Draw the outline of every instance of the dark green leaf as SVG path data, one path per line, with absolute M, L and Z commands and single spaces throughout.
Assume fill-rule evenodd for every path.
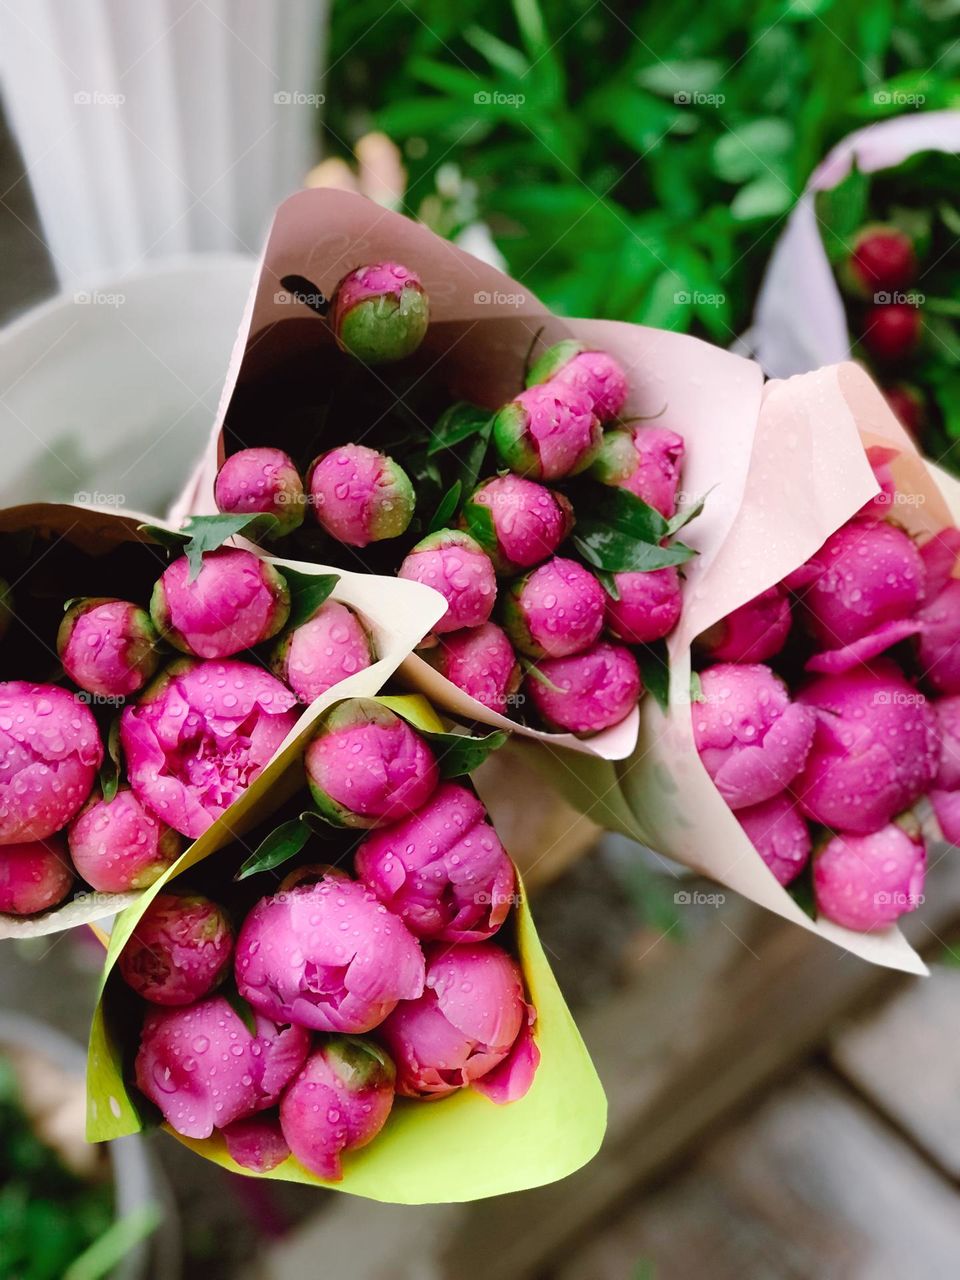
M 290 614 L 287 626 L 291 628 L 299 627 L 311 619 L 319 608 L 328 598 L 340 580 L 338 574 L 310 574 L 283 567 L 278 569 L 286 581 L 290 592 L 291 602 Z
M 669 704 L 669 664 L 665 641 L 660 641 L 655 644 L 638 648 L 637 655 L 644 687 L 655 700 L 662 710 L 666 711 Z
M 683 543 L 675 543 L 667 547 L 643 542 L 598 525 L 585 526 L 580 524 L 573 536 L 573 541 L 581 555 L 591 566 L 613 573 L 626 572 L 644 572 L 682 564 L 698 553 Z
M 430 732 L 423 734 L 433 746 L 441 776 L 446 779 L 468 775 L 481 765 L 488 756 L 506 742 L 508 735 L 500 731 L 493 731 L 481 737 L 465 734 Z
M 427 449 L 428 457 L 450 448 L 476 435 L 488 434 L 492 420 L 492 414 L 487 410 L 467 402 L 461 401 L 450 406 L 441 416 L 433 428 Z
M 547 688 L 556 693 L 563 693 L 564 691 L 551 681 L 548 676 L 540 670 L 534 661 L 521 658 L 521 665 L 525 675 L 535 680 Z
M 577 513 L 577 529 L 582 528 L 584 524 L 605 526 L 611 530 L 643 542 L 658 544 L 669 532 L 668 522 L 656 509 L 625 489 L 619 488 L 598 487 L 593 489 L 587 501 L 578 503 Z
M 709 494 L 705 494 L 690 506 L 676 513 L 667 523 L 667 536 L 672 536 L 701 514 Z
M 138 526 L 138 531 L 144 533 L 153 541 L 176 553 L 181 553 L 189 540 L 189 536 L 179 530 L 171 530 L 145 523 Z
M 832 262 L 849 254 L 854 234 L 865 221 L 867 214 L 870 183 L 869 177 L 854 166 L 848 175 L 831 190 L 818 193 L 815 206 L 824 234 L 824 242 Z
M 427 527 L 427 534 L 449 527 L 460 500 L 462 485 L 460 480 L 456 480 L 444 495 Z
M 612 600 L 619 601 L 620 597 L 614 575 L 604 570 L 597 570 L 595 576 Z
M 274 869 L 294 857 L 303 849 L 311 835 L 311 830 L 301 817 L 283 822 L 265 837 L 255 851 L 244 861 L 236 874 L 235 879 L 239 881 L 261 872 Z
M 252 515 L 233 515 L 223 514 L 207 516 L 189 516 L 183 525 L 181 530 L 189 536 L 185 551 L 190 568 L 188 580 L 193 581 L 200 573 L 203 553 L 219 549 L 231 537 L 245 532 L 255 541 L 268 537 L 270 533 L 279 523 L 276 517 L 264 513 Z
M 496 532 L 492 513 L 489 507 L 482 503 L 471 503 L 464 509 L 464 522 L 468 533 L 482 546 L 493 546 L 496 542 Z

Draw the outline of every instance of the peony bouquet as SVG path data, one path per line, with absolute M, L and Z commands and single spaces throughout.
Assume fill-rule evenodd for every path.
M 303 759 L 307 788 L 247 841 L 227 841 L 210 859 L 183 859 L 119 919 L 110 941 L 105 989 L 94 1023 L 89 1073 L 89 1135 L 94 1141 L 133 1131 L 151 1116 L 199 1153 L 235 1171 L 340 1187 L 353 1193 L 409 1203 L 474 1198 L 535 1185 L 568 1174 L 593 1154 L 603 1134 L 605 1107 L 602 1091 L 540 949 L 515 869 L 468 774 L 503 737 L 448 733 L 422 698 L 329 700 L 306 742 Z
M 0 787 L 0 933 L 5 936 L 45 933 L 108 915 L 154 883 L 188 847 L 222 823 L 232 829 L 274 802 L 271 787 L 286 771 L 292 743 L 311 721 L 311 706 L 321 693 L 338 686 L 374 693 L 430 625 L 443 603 L 423 587 L 279 561 L 225 542 L 246 523 L 235 519 L 199 520 L 183 532 L 66 505 L 15 508 L 0 515 L 0 572 L 3 576 L 0 711 L 5 756 Z

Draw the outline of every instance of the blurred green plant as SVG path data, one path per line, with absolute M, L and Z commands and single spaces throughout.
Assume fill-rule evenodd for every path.
M 334 6 L 326 95 L 325 143 L 347 156 L 355 139 L 374 126 L 401 143 L 410 178 L 405 207 L 454 237 L 476 213 L 489 224 L 511 271 L 559 312 L 629 320 L 702 334 L 725 345 L 748 324 L 762 270 L 787 212 L 825 150 L 852 127 L 901 111 L 905 93 L 928 109 L 960 105 L 960 43 L 954 37 L 959 0 L 877 0 L 867 7 L 838 0 L 762 0 L 756 5 L 653 0 L 625 18 L 604 0 L 554 0 L 542 9 L 536 0 L 408 0 L 385 9 L 378 0 L 356 0 Z

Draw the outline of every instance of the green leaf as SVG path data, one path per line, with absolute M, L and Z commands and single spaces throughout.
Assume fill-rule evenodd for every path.
M 145 534 L 153 541 L 173 552 L 180 554 L 189 540 L 188 536 L 180 531 L 167 529 L 162 527 L 145 523 L 138 526 L 138 531 Z
M 871 179 L 854 166 L 846 177 L 831 190 L 819 192 L 815 200 L 816 213 L 823 229 L 825 243 L 831 262 L 847 254 L 854 234 L 866 220 Z
M 941 219 L 946 227 L 955 236 L 960 237 L 960 212 L 951 204 L 946 201 L 941 201 L 938 205 L 938 211 Z
M 441 776 L 446 779 L 468 775 L 481 765 L 490 754 L 501 747 L 507 741 L 508 735 L 500 731 L 493 731 L 481 737 L 477 737 L 467 734 L 428 732 L 423 734 L 433 746 Z
M 189 581 L 195 580 L 201 570 L 203 553 L 220 548 L 230 537 L 247 532 L 254 541 L 269 537 L 279 523 L 275 516 L 263 512 L 252 515 L 234 515 L 224 514 L 188 517 L 178 532 L 147 524 L 138 526 L 139 530 L 170 550 L 186 553 L 190 568 Z
M 686 60 L 668 59 L 658 61 L 642 69 L 636 76 L 637 83 L 653 92 L 664 96 L 673 97 L 677 94 L 688 94 L 708 93 L 719 83 L 725 69 L 719 61 L 710 59 L 690 59 Z
M 164 1216 L 160 1205 L 152 1200 L 132 1210 L 121 1218 L 115 1219 L 103 1234 L 71 1262 L 63 1274 L 63 1280 L 99 1280 L 114 1273 L 120 1263 L 135 1247 L 150 1236 L 161 1224 Z
M 301 816 L 282 823 L 267 835 L 253 853 L 244 861 L 235 875 L 235 879 L 239 881 L 261 872 L 274 869 L 297 855 L 304 847 L 312 834 L 311 829 Z
M 310 574 L 283 567 L 278 570 L 287 582 L 291 599 L 290 615 L 287 625 L 288 629 L 298 627 L 309 621 L 328 598 L 340 580 L 340 576 L 336 574 Z
M 106 752 L 99 771 L 99 781 L 104 800 L 108 803 L 114 799 L 118 791 L 121 768 L 120 728 L 121 718 L 119 713 L 111 722 L 107 736 L 106 745 Z
M 697 500 L 690 506 L 676 513 L 667 523 L 667 535 L 672 536 L 700 515 L 703 511 L 709 492 Z
M 456 480 L 444 495 L 427 527 L 427 533 L 431 534 L 439 530 L 449 527 L 451 519 L 456 511 L 461 497 L 462 485 L 460 480 Z
M 597 570 L 595 576 L 603 588 L 613 601 L 618 601 L 620 597 L 614 575 L 602 570 Z
M 636 652 L 644 687 L 651 695 L 662 710 L 666 711 L 669 704 L 669 665 L 665 641 L 659 641 L 656 645 L 642 646 Z
M 433 428 L 427 448 L 427 455 L 431 456 L 448 449 L 472 437 L 481 436 L 488 439 L 492 424 L 492 414 L 487 410 L 462 400 L 450 406 L 441 416 Z
M 464 510 L 464 521 L 467 531 L 482 547 L 495 545 L 497 540 L 492 511 L 484 503 L 469 503 Z
M 565 691 L 561 689 L 553 682 L 549 678 L 532 660 L 521 658 L 521 665 L 525 675 L 528 676 L 552 691 L 556 693 L 564 693 Z
M 788 156 L 794 141 L 794 129 L 787 120 L 770 117 L 752 120 L 720 136 L 712 146 L 712 160 L 714 172 L 724 181 L 738 185 L 769 171 Z
M 479 26 L 470 26 L 463 31 L 464 39 L 486 59 L 493 67 L 504 75 L 513 79 L 522 79 L 530 69 L 530 62 L 520 51 Z
M 593 490 L 588 501 L 578 504 L 577 517 L 577 530 L 581 529 L 584 523 L 589 525 L 604 524 L 613 530 L 640 541 L 657 544 L 669 534 L 669 523 L 658 511 L 643 500 L 625 489 L 604 487 Z
M 689 695 L 691 703 L 704 702 L 704 696 L 700 676 L 698 672 L 691 672 L 690 681 Z
M 731 214 L 739 223 L 761 218 L 772 218 L 789 209 L 794 200 L 794 194 L 784 178 L 775 173 L 769 172 L 759 175 L 741 188 L 731 202 L 730 209 Z
M 573 541 L 583 558 L 594 567 L 614 573 L 627 572 L 645 572 L 685 563 L 698 553 L 684 544 L 678 543 L 665 547 L 637 541 L 609 529 L 595 528 L 585 529 L 581 524 L 573 537 Z

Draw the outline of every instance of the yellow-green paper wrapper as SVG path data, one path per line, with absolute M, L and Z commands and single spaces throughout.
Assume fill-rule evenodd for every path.
M 231 1172 L 327 1187 L 385 1202 L 411 1204 L 459 1202 L 517 1191 L 559 1180 L 588 1162 L 600 1147 L 606 1124 L 606 1101 L 598 1076 L 544 954 L 521 884 L 516 927 L 519 957 L 529 995 L 538 1012 L 534 1035 L 542 1057 L 531 1088 L 521 1100 L 498 1106 L 470 1088 L 436 1101 L 421 1102 L 398 1098 L 386 1126 L 367 1148 L 344 1154 L 342 1182 L 327 1183 L 308 1172 L 292 1157 L 264 1175 L 254 1174 L 232 1161 L 219 1134 L 202 1141 L 174 1135 L 184 1145 Z M 184 871 L 229 842 L 229 833 L 212 833 L 222 838 L 197 841 L 160 881 L 118 917 L 110 941 L 91 1031 L 87 1081 L 88 1107 L 87 1138 L 93 1142 L 137 1132 L 142 1126 L 122 1076 L 122 1048 L 110 1036 L 103 1006 L 104 989 L 118 955 L 155 894 Z M 444 727 L 428 703 L 419 696 L 378 699 L 422 730 L 433 731 Z M 334 689 L 322 709 L 342 700 L 344 694 Z

